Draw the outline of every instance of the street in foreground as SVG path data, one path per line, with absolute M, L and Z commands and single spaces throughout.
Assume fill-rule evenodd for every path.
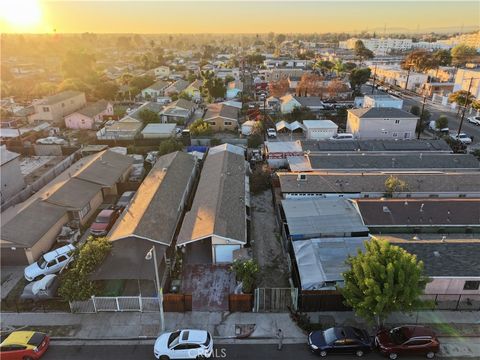
M 44 358 L 46 360 L 61 360 L 65 359 L 74 360 L 106 360 L 110 359 L 121 360 L 154 359 L 153 352 L 153 345 L 119 345 L 60 345 L 52 344 Z M 215 359 L 237 359 L 241 360 L 254 359 L 270 359 L 285 360 L 290 359 L 303 360 L 307 359 L 311 360 L 319 357 L 309 352 L 305 344 L 290 344 L 284 345 L 281 351 L 277 351 L 277 344 L 236 344 L 234 345 L 219 345 L 215 347 Z M 350 355 L 332 355 L 327 358 L 338 360 L 354 359 L 357 357 Z M 377 353 L 372 353 L 364 356 L 365 359 L 373 360 L 386 359 L 386 358 Z M 423 357 L 407 357 L 404 359 L 415 360 L 426 359 Z

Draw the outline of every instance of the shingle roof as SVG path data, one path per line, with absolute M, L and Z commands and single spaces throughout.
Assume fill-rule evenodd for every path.
M 74 175 L 75 178 L 84 180 L 107 187 L 113 186 L 130 167 L 133 163 L 133 158 L 108 150 L 104 151 L 94 155 L 91 162 L 80 170 Z
M 3 165 L 19 157 L 21 155 L 20 154 L 7 150 L 5 145 L 1 145 L 3 146 L 0 146 L 0 165 Z
M 356 201 L 365 223 L 368 226 L 427 226 L 442 225 L 446 227 L 456 225 L 480 225 L 480 199 L 432 199 L 411 198 L 407 199 L 359 199 Z
M 143 110 L 148 110 L 152 111 L 156 113 L 160 113 L 164 107 L 162 104 L 155 102 L 146 102 L 141 106 L 127 116 L 128 117 L 133 118 L 138 120 L 142 120 L 140 114 Z
M 351 113 L 360 118 L 403 118 L 418 119 L 418 116 L 412 114 L 406 111 L 400 109 L 384 107 L 380 108 L 378 106 L 374 108 L 369 108 L 349 109 L 348 112 Z
M 171 87 L 175 89 L 177 93 L 179 93 L 186 89 L 188 87 L 189 83 L 190 82 L 181 79 L 179 80 L 178 80 L 169 86 L 169 88 Z
M 196 105 L 192 102 L 188 100 L 184 99 L 178 99 L 178 100 L 171 104 L 170 106 L 174 106 L 191 111 L 195 106 Z
M 216 117 L 222 117 L 233 120 L 238 120 L 238 109 L 234 107 L 218 103 L 219 104 L 213 104 L 209 105 L 206 113 L 204 117 L 205 121 L 207 121 Z
M 237 151 L 235 146 L 226 147 L 212 148 L 204 163 L 200 179 L 191 209 L 186 215 L 178 237 L 177 245 L 203 239 L 215 235 L 243 243 L 246 243 L 246 193 L 245 182 L 246 166 L 244 156 Z
M 475 156 L 468 154 L 438 154 L 434 153 L 418 154 L 413 154 L 340 154 L 318 155 L 310 155 L 309 159 L 312 169 L 316 170 L 339 169 L 346 169 L 368 170 L 377 169 L 379 170 L 388 169 L 469 169 L 480 170 L 480 163 Z
M 182 201 L 188 185 L 191 180 L 192 173 L 196 165 L 193 156 L 179 151 L 160 157 L 140 186 L 127 210 L 123 214 L 108 238 L 113 241 L 130 237 L 135 237 L 147 239 L 165 244 L 170 245 L 174 235 L 179 217 L 179 209 L 182 205 Z
M 423 261 L 426 275 L 434 277 L 438 276 L 449 277 L 480 277 L 480 244 L 480 243 L 469 243 L 457 242 L 453 243 L 427 242 L 402 242 L 392 244 L 399 246 L 412 254 L 416 255 L 418 260 Z
M 37 199 L 31 204 L 13 218 L 7 223 L 2 226 L 0 231 L 1 239 L 9 242 L 27 247 L 31 247 L 55 225 L 67 212 L 66 208 L 59 206 Z
M 146 88 L 149 89 L 155 90 L 159 91 L 164 89 L 168 87 L 169 85 L 169 83 L 165 81 L 161 80 L 157 81 L 153 84 Z
M 281 191 L 284 193 L 348 193 L 371 192 L 385 192 L 385 182 L 390 175 L 379 173 L 305 173 L 306 180 L 297 180 L 297 174 L 291 173 L 277 173 L 280 181 Z M 451 192 L 480 193 L 480 172 L 470 173 L 454 172 L 456 173 L 414 174 L 395 174 L 396 177 L 406 182 L 408 187 L 408 192 L 445 193 Z
M 105 100 L 100 100 L 96 102 L 88 104 L 80 110 L 76 111 L 81 114 L 89 117 L 93 117 L 106 110 L 107 106 L 109 102 Z
M 312 106 L 322 106 L 323 104 L 322 99 L 321 101 L 320 97 L 312 96 L 303 97 L 297 96 L 293 96 L 293 98 L 301 104 L 301 106 L 309 107 Z
M 74 210 L 81 210 L 101 191 L 102 187 L 101 185 L 75 178 L 72 178 L 67 181 L 52 194 L 45 199 L 48 203 L 65 207 Z
M 49 96 L 41 100 L 41 104 L 46 105 L 52 105 L 66 100 L 72 97 L 78 96 L 84 92 L 69 90 L 68 90 L 51 96 Z

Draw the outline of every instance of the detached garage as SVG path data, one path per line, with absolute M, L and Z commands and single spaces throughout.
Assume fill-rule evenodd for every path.
M 334 122 L 330 120 L 304 120 L 303 123 L 304 127 L 306 130 L 306 138 L 308 139 L 317 140 L 328 139 L 337 134 L 338 130 L 338 126 Z

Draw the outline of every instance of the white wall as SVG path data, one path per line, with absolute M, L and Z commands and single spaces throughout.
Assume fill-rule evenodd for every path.
M 351 113 L 348 114 L 346 133 L 353 133 L 355 138 L 362 139 L 411 139 L 415 137 L 415 131 L 417 119 L 411 118 L 380 119 L 368 118 L 359 118 Z
M 432 277 L 433 281 L 426 285 L 425 294 L 480 294 L 480 290 L 463 290 L 464 285 L 466 281 L 479 281 L 480 277 L 474 278 L 440 278 Z
M 331 128 L 308 128 L 307 133 L 307 139 L 321 140 L 322 139 L 328 139 L 333 136 L 337 134 L 337 129 Z
M 20 165 L 17 157 L 16 159 L 10 161 L 1 166 L 1 173 L 0 180 L 1 178 L 0 199 L 1 203 L 8 200 L 22 190 L 25 186 L 23 175 L 21 174 Z

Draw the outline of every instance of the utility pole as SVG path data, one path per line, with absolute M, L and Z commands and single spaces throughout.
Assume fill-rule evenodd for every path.
M 411 65 L 409 65 L 407 75 L 405 86 L 405 88 L 403 89 L 408 90 L 408 83 L 411 69 Z
M 426 93 L 425 93 L 423 98 L 421 111 L 419 121 L 421 123 L 423 123 L 423 118 L 425 105 L 427 96 Z M 421 132 L 419 130 L 417 137 L 418 135 L 417 139 L 420 139 Z M 420 129 L 422 129 L 421 126 Z
M 468 90 L 467 90 L 465 102 L 459 127 L 457 134 L 457 138 L 459 138 L 463 124 L 464 119 L 467 107 L 468 107 L 469 97 L 472 84 L 474 78 L 472 76 L 470 79 Z
M 377 66 L 378 64 L 376 63 L 374 68 L 373 81 L 372 86 L 372 90 L 371 94 L 374 94 L 375 86 L 376 74 Z

